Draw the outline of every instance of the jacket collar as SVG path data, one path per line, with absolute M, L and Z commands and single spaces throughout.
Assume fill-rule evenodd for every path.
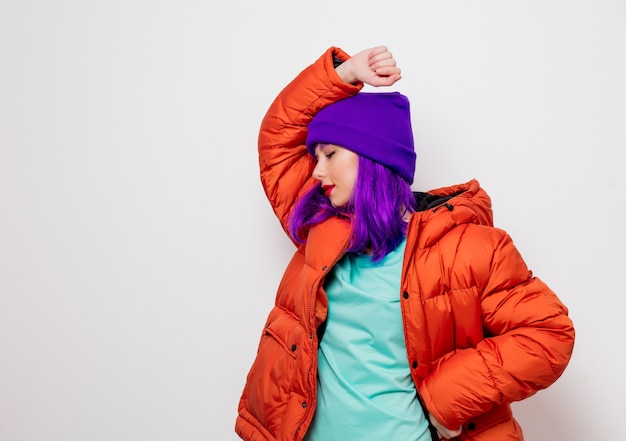
M 332 217 L 321 223 L 314 226 L 309 230 L 305 252 L 305 262 L 310 266 L 318 270 L 323 271 L 335 264 L 338 259 L 344 252 L 348 245 L 351 233 L 351 225 L 348 219 L 337 217 Z

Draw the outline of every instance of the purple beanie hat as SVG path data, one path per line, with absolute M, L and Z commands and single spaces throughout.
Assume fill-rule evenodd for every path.
M 335 102 L 320 111 L 309 124 L 306 142 L 308 151 L 314 156 L 315 144 L 322 143 L 339 145 L 371 160 L 387 167 L 399 175 L 410 184 L 413 184 L 416 157 L 410 115 L 409 101 L 407 97 L 397 92 L 375 93 L 361 92 L 354 96 Z

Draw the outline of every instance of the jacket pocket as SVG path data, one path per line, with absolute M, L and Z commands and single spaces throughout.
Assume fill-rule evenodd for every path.
M 246 386 L 245 405 L 249 412 L 271 433 L 275 435 L 285 429 L 286 423 L 283 419 L 289 410 L 297 396 L 303 396 L 302 389 L 305 365 L 311 358 L 307 349 L 307 344 L 310 340 L 304 328 L 294 315 L 279 307 L 275 307 L 271 312 L 261 336 L 256 357 L 248 374 Z M 302 398 L 297 398 L 298 403 L 302 402 Z
M 500 405 L 485 413 L 469 420 L 466 424 L 463 425 L 464 430 L 472 440 L 474 436 L 475 436 L 499 424 L 512 419 L 512 413 L 509 405 Z
M 295 359 L 296 355 L 297 345 L 293 345 L 289 346 L 285 341 L 281 335 L 268 324 L 264 330 L 264 335 L 273 338 L 277 344 L 281 346 L 288 355 Z

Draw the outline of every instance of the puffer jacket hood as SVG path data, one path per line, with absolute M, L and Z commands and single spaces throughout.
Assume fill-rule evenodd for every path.
M 418 206 L 417 210 L 420 215 L 411 217 L 410 224 L 416 224 L 420 230 L 419 241 L 416 245 L 421 248 L 430 247 L 451 229 L 462 224 L 473 224 L 489 226 L 493 226 L 493 217 L 491 199 L 481 186 L 477 180 L 472 180 L 466 183 L 435 189 L 426 193 L 420 192 L 415 193 Z

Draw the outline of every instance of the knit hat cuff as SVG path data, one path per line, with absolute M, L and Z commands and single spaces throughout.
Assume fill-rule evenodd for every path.
M 403 144 L 385 137 L 379 134 L 364 130 L 362 126 L 347 126 L 345 122 L 329 121 L 320 121 L 316 123 L 314 134 L 312 132 L 307 139 L 307 148 L 311 155 L 315 156 L 314 147 L 319 143 L 327 143 L 341 146 L 371 160 L 387 167 L 399 175 L 411 185 L 414 180 L 414 170 L 416 158 L 416 153 L 412 150 L 407 149 Z M 375 146 L 377 148 L 361 149 L 362 145 Z

